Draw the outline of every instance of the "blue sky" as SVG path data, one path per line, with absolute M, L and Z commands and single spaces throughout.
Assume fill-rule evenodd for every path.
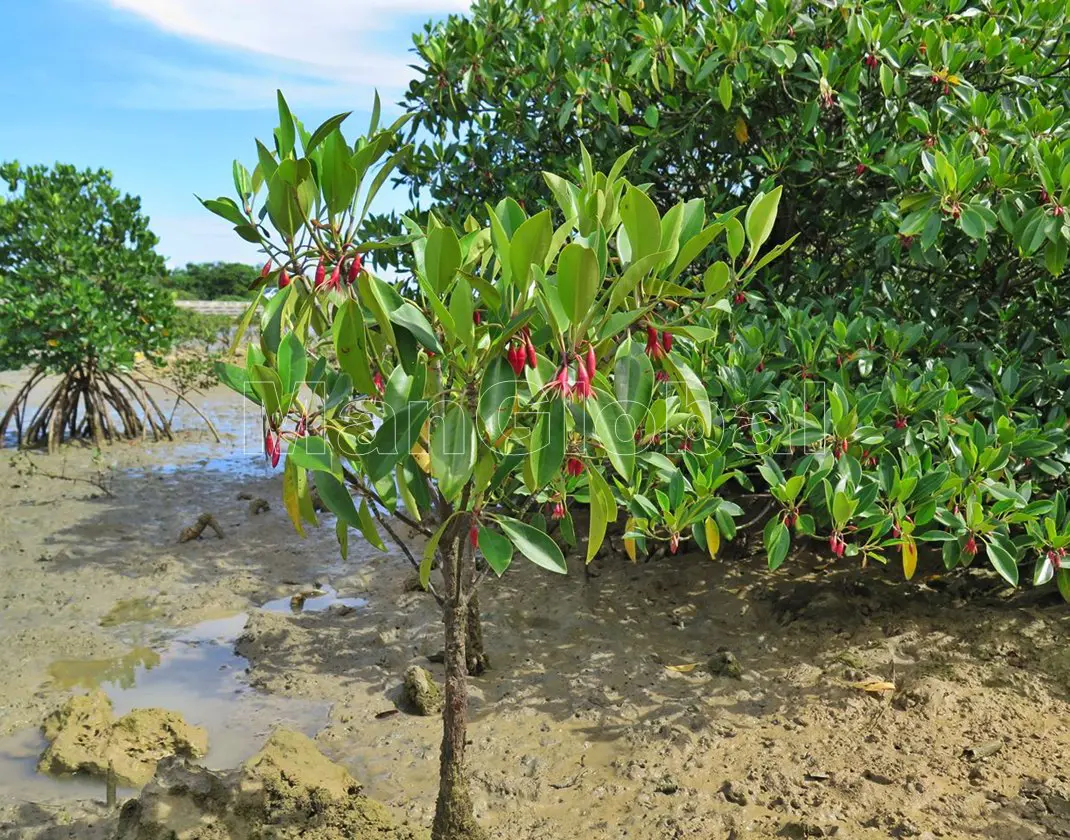
M 96 0 L 8 0 L 0 11 L 4 47 L 0 52 L 0 160 L 17 159 L 24 163 L 66 162 L 111 170 L 119 188 L 141 196 L 170 265 L 212 260 L 256 261 L 256 249 L 238 239 L 225 223 L 202 209 L 193 196 L 231 195 L 230 162 L 237 156 L 251 169 L 255 161 L 254 137 L 269 142 L 276 119 L 275 89 L 282 88 L 294 112 L 310 130 L 331 114 L 352 110 L 346 133 L 364 129 L 376 87 L 389 115 L 412 74 L 411 34 L 427 20 L 466 9 L 468 0 Z

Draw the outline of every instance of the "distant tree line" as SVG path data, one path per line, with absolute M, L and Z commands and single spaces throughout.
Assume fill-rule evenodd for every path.
M 163 286 L 175 292 L 180 298 L 204 300 L 247 299 L 250 295 L 250 288 L 259 277 L 259 270 L 251 265 L 233 262 L 210 262 L 206 263 L 189 263 L 183 268 L 176 269 L 163 279 Z

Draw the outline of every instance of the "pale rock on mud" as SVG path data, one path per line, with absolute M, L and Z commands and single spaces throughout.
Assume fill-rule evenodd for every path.
M 111 766 L 120 781 L 135 786 L 142 786 L 152 778 L 159 760 L 171 754 L 195 759 L 207 753 L 207 733 L 200 727 L 190 725 L 177 713 L 160 709 L 135 709 L 117 720 L 113 714 L 111 702 L 102 691 L 84 695 L 76 695 L 47 717 L 42 727 L 43 734 L 50 743 L 41 757 L 38 768 L 41 772 L 53 774 L 84 772 L 104 777 Z
M 443 703 L 442 692 L 428 671 L 414 664 L 405 671 L 403 686 L 403 697 L 408 708 L 422 716 L 432 716 L 441 711 Z
M 396 824 L 386 808 L 362 794 L 360 785 L 345 768 L 327 759 L 309 738 L 292 730 L 277 729 L 261 750 L 236 771 L 215 772 L 174 757 L 160 762 L 155 777 L 138 798 L 124 805 L 119 820 L 117 840 L 274 840 L 417 840 L 425 835 Z

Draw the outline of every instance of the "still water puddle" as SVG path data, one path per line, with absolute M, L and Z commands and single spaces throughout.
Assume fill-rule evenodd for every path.
M 139 645 L 119 657 L 85 660 L 58 660 L 50 666 L 51 687 L 77 692 L 103 689 L 112 701 L 116 718 L 136 708 L 158 707 L 181 713 L 188 722 L 207 728 L 209 738 L 209 753 L 202 763 L 214 769 L 233 768 L 256 752 L 274 729 L 282 725 L 312 735 L 327 722 L 328 703 L 262 693 L 250 687 L 245 679 L 246 660 L 234 652 L 234 645 L 246 625 L 247 612 L 202 622 L 169 635 L 162 651 Z M 36 773 L 36 763 L 47 742 L 36 728 L 0 739 L 0 791 L 7 797 L 30 800 L 104 798 L 104 780 L 88 777 L 54 778 Z M 258 609 L 274 612 L 318 612 L 337 604 L 354 609 L 366 605 L 365 599 L 340 597 L 333 588 L 326 586 L 297 598 L 287 597 L 271 600 Z

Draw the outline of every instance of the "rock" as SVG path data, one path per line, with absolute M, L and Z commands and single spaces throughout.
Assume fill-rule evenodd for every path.
M 707 662 L 707 670 L 712 674 L 719 676 L 724 676 L 736 679 L 742 679 L 742 669 L 740 664 L 734 654 L 726 649 L 721 649 Z
M 655 791 L 660 794 L 671 795 L 676 794 L 679 790 L 680 786 L 676 779 L 671 774 L 666 774 L 659 779 L 655 786 Z
M 732 781 L 726 781 L 722 786 L 720 791 L 726 800 L 730 803 L 740 806 L 746 806 L 749 802 L 749 798 L 746 792 L 739 784 Z
M 443 703 L 442 692 L 434 681 L 429 672 L 418 666 L 412 665 L 404 673 L 403 694 L 404 700 L 411 710 L 420 715 L 427 716 L 435 715 L 441 711 Z
M 396 824 L 386 807 L 360 794 L 361 786 L 342 766 L 327 759 L 309 738 L 291 730 L 277 729 L 261 750 L 238 769 L 219 772 L 191 765 L 179 757 L 160 760 L 156 774 L 138 798 L 122 807 L 116 840 L 287 840 L 417 840 L 426 836 Z
M 91 694 L 72 697 L 59 709 L 49 715 L 41 728 L 50 743 L 42 755 L 38 765 L 39 772 L 54 774 L 84 772 L 105 777 L 111 767 L 121 782 L 138 788 L 152 779 L 158 761 L 171 754 L 195 759 L 206 754 L 208 743 L 206 730 L 187 723 L 180 714 L 161 709 L 136 709 L 116 721 L 110 701 L 103 692 L 98 691 Z

